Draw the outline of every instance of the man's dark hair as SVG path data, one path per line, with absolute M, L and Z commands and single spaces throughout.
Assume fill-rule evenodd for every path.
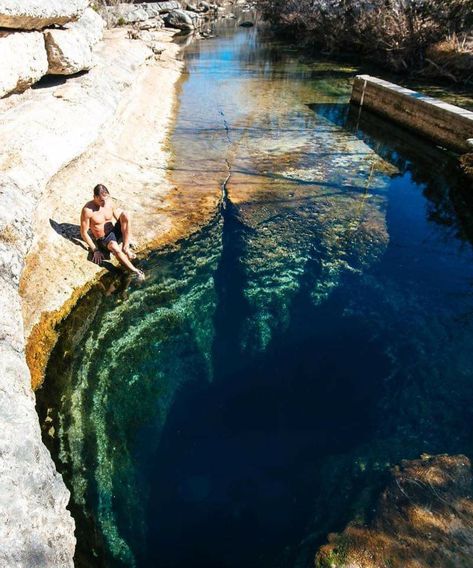
M 97 197 L 103 195 L 109 195 L 109 190 L 103 184 L 99 184 L 95 186 L 93 191 L 94 197 Z

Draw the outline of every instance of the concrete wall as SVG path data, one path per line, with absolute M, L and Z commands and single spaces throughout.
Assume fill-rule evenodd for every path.
M 363 108 L 373 111 L 432 140 L 438 144 L 461 153 L 471 151 L 472 147 L 468 142 L 469 139 L 473 140 L 473 112 L 455 106 L 389 82 L 367 75 L 359 75 L 355 79 L 351 98 L 351 102 L 358 106 L 362 103 Z

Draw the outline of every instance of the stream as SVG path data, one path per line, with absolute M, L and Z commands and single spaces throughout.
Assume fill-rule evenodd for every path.
M 311 58 L 253 28 L 241 28 L 229 20 L 218 25 L 216 38 L 191 43 L 185 50 L 186 72 L 170 144 L 173 156 L 170 180 L 184 194 L 221 194 L 221 205 L 208 224 L 174 247 L 156 251 L 140 264 L 149 278 L 141 285 L 110 275 L 83 297 L 62 326 L 36 401 L 45 440 L 72 494 L 71 509 L 77 524 L 76 566 L 185 568 L 304 568 L 313 566 L 315 552 L 331 531 L 342 530 L 349 520 L 368 521 L 389 467 L 424 453 L 464 453 L 472 457 L 473 391 L 473 203 L 454 156 L 376 117 L 348 105 L 356 65 Z

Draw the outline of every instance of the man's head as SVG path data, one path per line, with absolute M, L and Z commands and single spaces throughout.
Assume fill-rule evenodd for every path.
M 93 193 L 94 195 L 94 202 L 98 205 L 103 207 L 105 204 L 106 200 L 109 196 L 110 195 L 108 190 L 104 185 L 100 184 L 99 184 L 94 187 Z

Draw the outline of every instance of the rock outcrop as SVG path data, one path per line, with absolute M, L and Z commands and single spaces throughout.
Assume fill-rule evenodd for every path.
M 155 2 L 145 3 L 141 4 L 142 8 L 148 13 L 149 17 L 153 17 L 176 9 L 180 9 L 181 7 L 180 3 L 176 1 L 169 1 L 167 2 Z
M 68 24 L 65 29 L 49 29 L 44 31 L 45 40 L 48 59 L 48 73 L 55 74 L 70 75 L 81 71 L 88 70 L 93 66 L 94 60 L 92 50 L 93 46 L 102 38 L 104 26 L 102 18 L 92 9 L 88 8 L 77 22 Z
M 101 17 L 91 8 L 87 8 L 88 0 L 69 0 L 62 2 L 55 1 L 49 2 L 41 0 L 0 0 L 0 26 L 10 24 L 16 30 L 0 32 L 0 60 L 2 64 L 2 72 L 0 76 L 0 97 L 13 93 L 22 92 L 47 74 L 71 75 L 84 70 L 89 70 L 93 65 L 93 48 L 103 35 L 104 23 Z M 47 28 L 42 31 L 21 31 L 50 26 L 54 24 L 64 25 L 63 29 Z
M 137 3 L 133 4 L 123 3 L 112 6 L 107 6 L 105 10 L 105 15 L 110 24 L 115 25 L 132 24 L 145 21 L 149 18 L 156 18 L 172 10 L 180 9 L 181 5 L 177 0 L 171 0 L 173 1 L 161 2 Z
M 12 92 L 20 92 L 25 90 L 47 73 L 48 69 L 48 60 L 42 33 L 33 31 L 34 32 L 0 32 L 0 60 L 1 64 L 0 83 L 0 97 Z
M 86 8 L 90 0 L 0 0 L 0 27 L 26 30 L 27 29 L 35 29 L 39 30 L 45 27 L 57 24 L 62 25 L 78 19 Z
M 36 414 L 34 397 L 29 382 L 29 373 L 24 359 L 10 341 L 4 339 L 0 345 L 0 402 L 2 435 L 0 441 L 0 566 L 28 568 L 53 567 L 62 568 L 71 567 L 75 544 L 73 520 L 66 508 L 70 495 L 56 470 L 48 451 L 42 443 L 38 418 Z M 2 318 L 10 316 L 10 324 L 21 324 L 21 314 L 17 290 L 2 279 L 2 305 Z M 10 329 L 11 337 L 18 337 L 19 330 Z
M 115 6 L 108 7 L 106 11 L 106 15 L 109 20 L 116 24 L 137 24 L 145 22 L 149 19 L 161 18 L 162 17 L 167 26 L 184 31 L 191 31 L 198 28 L 205 17 L 211 13 L 215 13 L 217 9 L 216 5 L 210 4 L 206 2 L 200 2 L 198 5 L 190 4 L 185 5 L 189 9 L 184 10 L 179 2 L 175 1 L 170 1 L 166 2 L 156 2 L 133 4 L 119 4 Z
M 180 10 L 173 10 L 164 16 L 164 21 L 167 26 L 185 31 L 190 31 L 195 29 L 199 26 L 200 18 L 198 14 L 194 12 L 178 9 Z
M 391 480 L 379 500 L 374 518 L 366 527 L 353 523 L 341 533 L 328 536 L 330 543 L 322 547 L 316 557 L 316 568 L 458 568 L 471 566 L 473 555 L 473 502 L 471 498 L 473 490 L 473 481 L 471 463 L 465 456 L 451 456 L 447 455 L 431 456 L 423 455 L 420 459 L 402 462 L 401 466 L 393 468 Z

